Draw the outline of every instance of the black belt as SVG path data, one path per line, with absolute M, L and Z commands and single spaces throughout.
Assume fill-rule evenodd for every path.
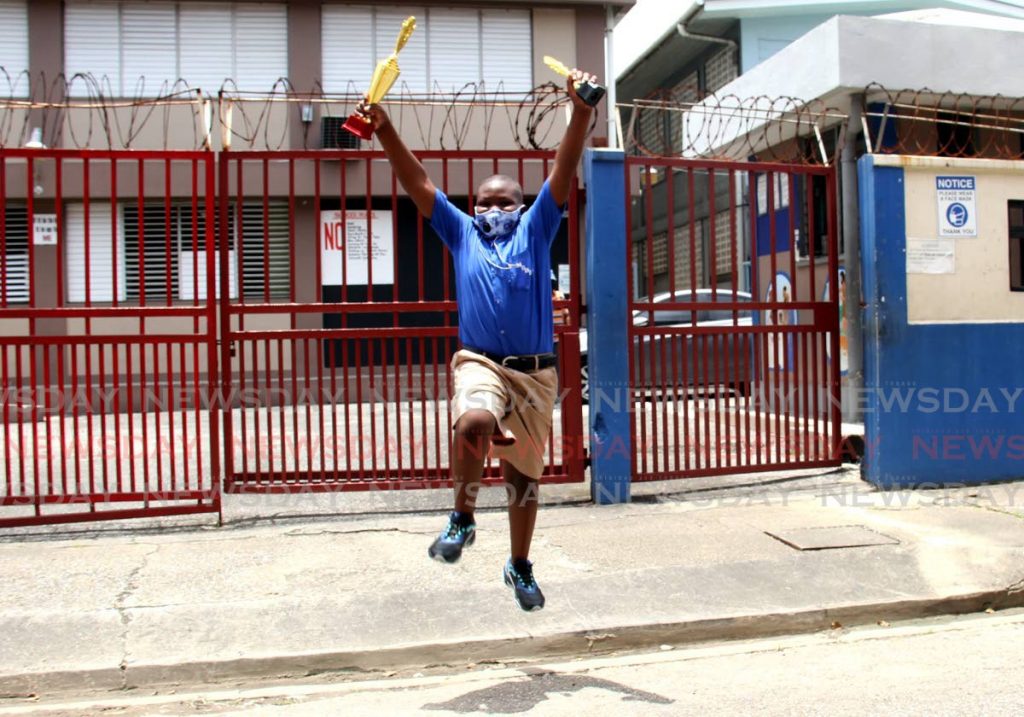
M 468 346 L 462 346 L 463 349 L 485 357 L 502 366 L 517 371 L 529 373 L 555 366 L 557 362 L 557 355 L 553 353 L 535 354 L 536 355 L 502 356 Z

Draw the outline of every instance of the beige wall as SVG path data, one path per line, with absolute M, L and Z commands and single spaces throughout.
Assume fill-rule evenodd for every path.
M 400 93 L 393 92 L 383 103 L 400 135 L 409 147 L 415 150 L 427 149 L 432 150 L 480 150 L 484 149 L 507 150 L 520 149 L 516 141 L 517 135 L 526 145 L 528 106 L 520 113 L 518 101 L 505 106 L 489 107 L 459 105 L 450 108 L 446 105 L 404 101 Z M 566 124 L 565 112 L 557 111 L 548 114 L 537 135 L 542 148 L 555 149 Z M 347 117 L 355 108 L 351 105 L 331 103 L 319 106 L 321 114 L 338 117 Z M 310 132 L 310 149 L 319 148 L 319 130 L 317 124 Z M 381 149 L 376 141 L 363 142 L 363 149 Z M 473 97 L 467 94 L 461 101 L 469 101 Z
M 1008 199 L 1024 200 L 1024 161 L 964 160 L 911 157 L 876 157 L 876 164 L 893 164 L 905 168 L 906 238 L 938 239 L 938 214 L 935 178 L 939 175 L 967 175 L 976 177 L 976 191 L 978 236 L 952 239 L 955 245 L 955 274 L 907 274 L 908 321 L 912 323 L 957 322 L 1024 322 L 1024 293 L 1009 291 Z
M 65 120 L 61 126 L 60 141 L 62 147 L 86 149 L 157 149 L 192 150 L 206 148 L 207 130 L 204 107 L 199 102 L 185 102 L 177 105 L 168 105 L 142 109 L 123 107 L 102 110 L 73 108 L 65 112 Z M 302 148 L 301 124 L 298 120 L 298 107 L 284 103 L 266 102 L 247 102 L 236 105 L 230 112 L 218 112 L 218 104 L 215 99 L 211 104 L 212 125 L 209 134 L 210 147 L 215 151 L 223 148 L 222 140 L 228 121 L 233 131 L 230 141 L 231 150 L 260 149 L 292 149 L 294 141 Z M 291 118 L 299 129 L 298 135 L 292 136 L 289 124 Z
M 536 8 L 533 12 L 533 32 L 534 78 L 535 85 L 549 80 L 557 82 L 563 82 L 543 62 L 544 55 L 551 55 L 571 68 L 577 64 L 577 40 L 576 15 L 576 11 L 569 9 L 558 9 Z M 585 42 L 591 43 L 600 40 L 596 38 L 586 38 Z

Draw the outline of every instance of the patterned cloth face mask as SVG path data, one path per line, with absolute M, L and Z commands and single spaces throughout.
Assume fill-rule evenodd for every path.
M 487 239 L 499 239 L 509 235 L 516 230 L 522 215 L 523 207 L 521 206 L 515 209 L 507 211 L 498 208 L 494 208 L 484 212 L 475 214 L 473 222 L 483 237 Z

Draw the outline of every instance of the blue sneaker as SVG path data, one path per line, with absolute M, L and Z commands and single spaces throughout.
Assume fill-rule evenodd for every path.
M 475 524 L 461 525 L 455 522 L 456 514 L 452 513 L 445 528 L 428 549 L 428 554 L 431 558 L 451 564 L 457 562 L 460 558 L 464 547 L 471 546 L 475 540 Z
M 503 576 L 505 584 L 513 588 L 515 600 L 521 609 L 525 611 L 534 611 L 542 609 L 545 603 L 545 599 L 533 576 L 532 565 L 529 561 L 517 561 L 519 565 L 514 565 L 510 557 L 503 570 Z

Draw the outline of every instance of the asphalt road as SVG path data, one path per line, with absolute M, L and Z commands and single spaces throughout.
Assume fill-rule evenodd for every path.
M 1024 705 L 1024 610 L 845 630 L 839 626 L 828 633 L 681 648 L 597 658 L 583 656 L 561 664 L 467 665 L 417 673 L 386 673 L 353 681 L 350 676 L 325 674 L 299 681 L 166 690 L 7 701 L 0 714 L 67 715 L 284 715 L 452 715 L 475 714 L 554 715 L 606 714 L 627 715 L 894 715 L 1021 715 Z

